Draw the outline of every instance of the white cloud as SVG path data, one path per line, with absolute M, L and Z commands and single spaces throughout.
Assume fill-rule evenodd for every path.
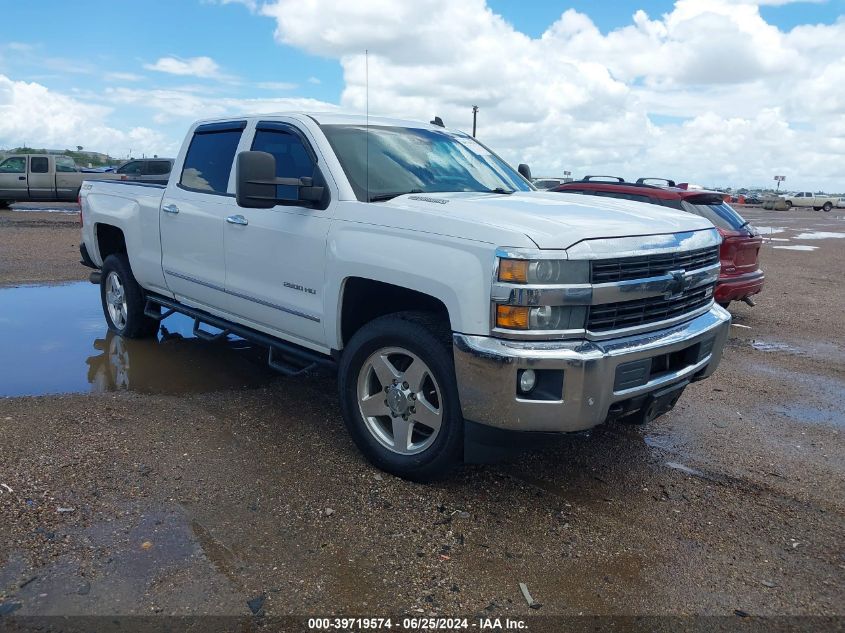
M 586 15 L 568 9 L 538 38 L 529 38 L 488 8 L 483 0 L 421 0 L 405 3 L 374 0 L 340 4 L 326 0 L 272 0 L 258 10 L 276 21 L 276 40 L 314 54 L 339 60 L 346 84 L 340 102 L 346 109 L 363 110 L 365 100 L 364 50 L 369 49 L 369 112 L 428 120 L 437 113 L 452 127 L 471 128 L 471 105 L 479 104 L 479 136 L 514 163 L 529 161 L 539 173 L 618 171 L 624 176 L 659 175 L 714 184 L 767 183 L 776 171 L 786 173 L 796 185 L 845 189 L 840 165 L 845 163 L 841 118 L 845 108 L 845 19 L 831 25 L 802 26 L 787 33 L 764 21 L 759 4 L 784 4 L 787 0 L 678 0 L 671 12 L 655 18 L 637 10 L 629 25 L 603 34 Z M 680 118 L 667 124 L 666 116 Z
M 295 83 L 285 82 L 270 81 L 265 82 L 260 82 L 256 85 L 261 89 L 272 90 L 286 91 L 295 89 L 299 86 Z
M 127 130 L 118 130 L 103 123 L 111 112 L 111 108 L 85 102 L 51 90 L 40 84 L 12 80 L 4 75 L 0 75 L 0 147 L 13 147 L 25 144 L 35 147 L 61 148 L 79 145 L 104 151 L 116 151 L 128 143 L 140 152 L 153 153 L 165 153 L 174 151 L 172 141 L 156 131 L 143 127 L 133 127 Z
M 145 78 L 143 76 L 135 73 L 125 72 L 119 72 L 107 72 L 104 76 L 105 80 L 111 82 L 136 82 L 141 81 Z
M 200 56 L 191 58 L 163 57 L 159 59 L 153 64 L 145 64 L 144 68 L 155 71 L 176 75 L 203 78 L 219 79 L 223 77 L 219 65 L 211 58 L 207 56 Z
M 188 122 L 201 118 L 208 118 L 255 113 L 267 113 L 289 111 L 322 111 L 337 110 L 336 105 L 310 98 L 247 98 L 225 97 L 182 90 L 156 89 L 150 90 L 123 88 L 111 88 L 106 90 L 105 97 L 109 102 L 122 106 L 128 105 L 152 108 L 155 112 L 154 119 L 156 123 L 163 124 L 182 120 Z
M 311 84 L 317 85 L 321 84 L 321 80 L 315 76 L 311 76 L 306 80 Z

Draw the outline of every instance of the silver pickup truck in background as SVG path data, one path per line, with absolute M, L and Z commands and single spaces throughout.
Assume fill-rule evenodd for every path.
M 83 173 L 73 160 L 67 156 L 47 154 L 20 154 L 9 156 L 0 161 L 0 206 L 5 206 L 12 202 L 37 201 L 75 201 L 78 196 L 82 180 L 111 180 L 120 179 L 119 175 L 112 173 Z

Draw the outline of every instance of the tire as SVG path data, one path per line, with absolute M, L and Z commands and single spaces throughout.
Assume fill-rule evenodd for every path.
M 727 310 L 731 302 L 729 301 L 725 301 L 727 302 L 718 302 L 718 305 Z
M 828 202 L 827 202 L 822 206 L 822 210 L 825 212 L 830 212 L 833 206 L 832 203 Z
M 784 203 L 787 211 L 788 210 L 791 209 L 793 205 L 792 201 L 786 200 Z
M 448 323 L 431 313 L 403 312 L 377 318 L 361 328 L 352 338 L 341 356 L 338 375 L 342 414 L 352 439 L 367 459 L 377 468 L 412 481 L 424 482 L 442 478 L 461 462 L 463 453 L 463 426 Z
M 157 332 L 160 322 L 144 314 L 145 297 L 143 291 L 135 279 L 126 254 L 114 254 L 106 257 L 101 272 L 100 293 L 104 315 L 109 328 L 114 333 L 129 338 L 143 338 L 151 336 Z
M 821 207 L 814 206 L 813 209 L 815 211 L 819 211 L 823 208 Z

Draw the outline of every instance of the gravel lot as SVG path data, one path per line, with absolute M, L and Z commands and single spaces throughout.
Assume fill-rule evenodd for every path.
M 94 288 L 88 284 L 0 290 L 0 319 L 6 332 L 0 343 L 10 356 L 0 373 L 0 465 L 0 607 L 17 615 L 146 614 L 388 615 L 419 614 L 536 617 L 546 615 L 845 615 L 845 337 L 842 332 L 845 295 L 845 219 L 842 212 L 740 210 L 770 238 L 761 251 L 768 282 L 755 308 L 733 304 L 732 338 L 716 376 L 688 388 L 676 410 L 646 426 L 607 425 L 502 465 L 465 467 L 448 481 L 425 487 L 380 473 L 361 460 L 340 420 L 334 377 L 286 378 L 271 374 L 246 350 L 177 336 L 123 346 L 107 335 Z M 78 264 L 76 215 L 0 212 L 0 286 L 86 279 L 87 271 Z M 518 583 L 524 582 L 541 608 L 529 609 Z

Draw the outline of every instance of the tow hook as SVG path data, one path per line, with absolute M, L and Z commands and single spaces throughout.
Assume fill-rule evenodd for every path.
M 743 300 L 747 305 L 751 307 L 755 307 L 756 303 L 754 301 L 751 297 L 745 297 Z

